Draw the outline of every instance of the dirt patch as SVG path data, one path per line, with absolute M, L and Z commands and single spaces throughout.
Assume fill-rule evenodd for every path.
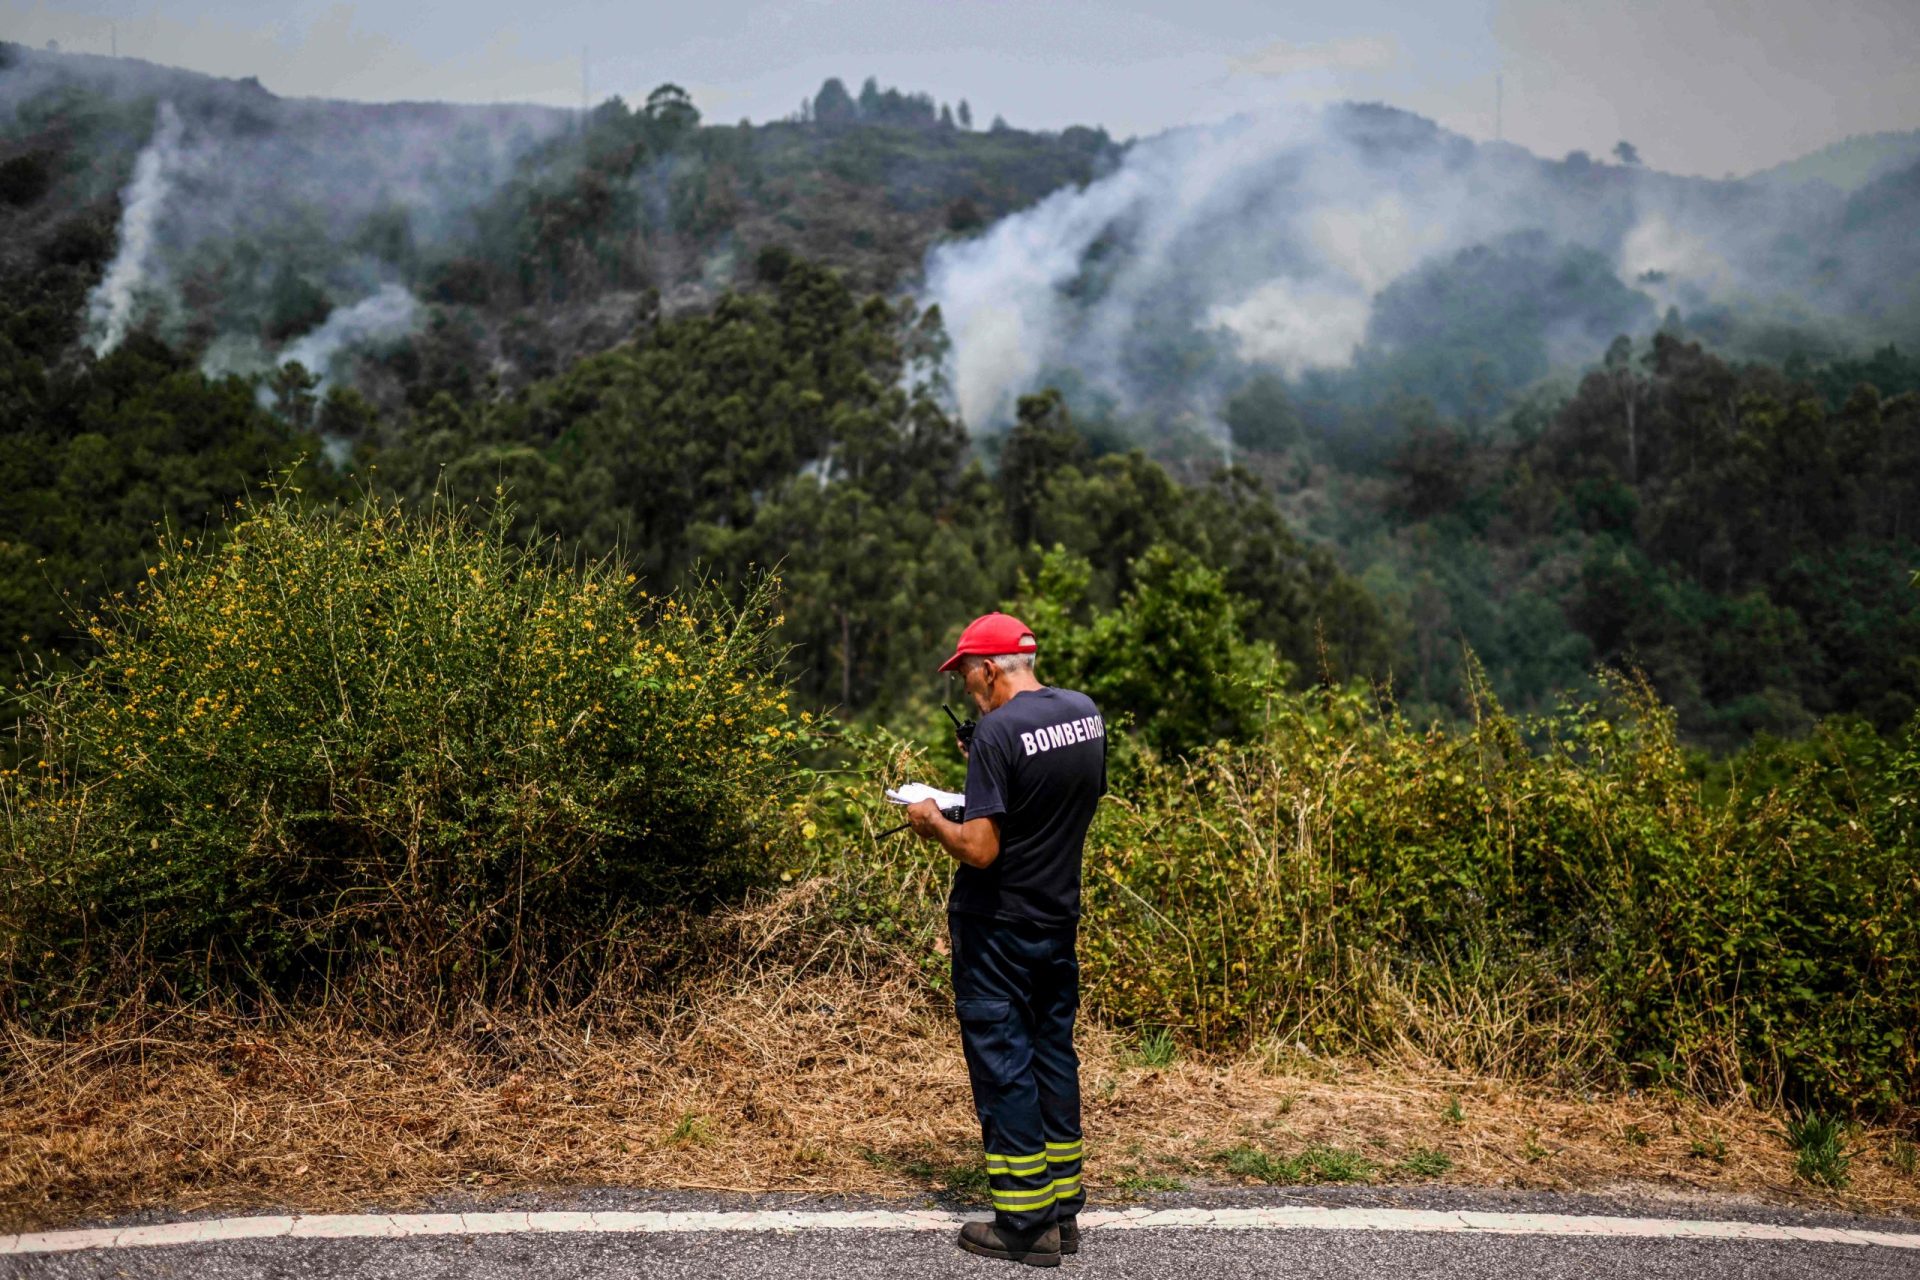
M 0 1030 L 0 1230 L 26 1230 L 144 1209 L 345 1211 L 375 1201 L 393 1207 L 443 1192 L 591 1186 L 906 1193 L 942 1188 L 964 1195 L 980 1186 L 978 1137 L 954 1026 L 909 972 L 889 978 L 768 965 L 679 1003 L 680 1011 L 618 1032 L 477 1014 L 456 1031 L 382 1036 L 308 1016 L 280 1015 L 271 1024 L 183 1012 L 150 1021 L 140 1032 L 58 1044 Z M 1162 1061 L 1097 1026 L 1081 1032 L 1090 1190 L 1100 1199 L 1270 1177 L 1592 1190 L 1634 1184 L 1875 1211 L 1920 1212 L 1920 1180 L 1898 1168 L 1893 1134 L 1855 1132 L 1846 1191 L 1817 1192 L 1796 1178 L 1779 1117 L 1749 1105 L 1710 1106 L 1666 1096 L 1585 1097 L 1397 1065 L 1328 1061 L 1282 1049 L 1231 1061 Z

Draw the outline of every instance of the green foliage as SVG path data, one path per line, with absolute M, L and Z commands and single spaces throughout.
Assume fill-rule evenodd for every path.
M 1015 594 L 1018 568 L 1040 569 L 1030 534 L 1090 557 L 1085 606 L 1114 608 L 1132 591 L 1179 612 L 1226 592 L 1253 602 L 1207 619 L 1209 645 L 1240 631 L 1234 661 L 1270 642 L 1299 667 L 1322 645 L 1339 670 L 1374 672 L 1385 649 L 1375 610 L 1327 554 L 1295 540 L 1260 485 L 1238 472 L 1189 493 L 1143 454 L 1089 460 L 1055 395 L 1027 397 L 1022 422 L 1002 446 L 997 484 L 969 455 L 967 435 L 945 410 L 938 366 L 947 345 L 936 314 L 854 296 L 840 275 L 771 248 L 755 264 L 767 292 L 727 294 L 711 313 L 655 323 L 628 345 L 589 359 L 509 400 L 463 410 L 456 398 L 436 400 L 386 433 L 377 459 L 379 484 L 416 499 L 438 484 L 472 495 L 504 480 L 515 500 L 519 532 L 556 536 L 595 555 L 622 546 L 652 582 L 674 582 L 699 563 L 727 582 L 767 564 L 782 568 L 784 637 L 794 648 L 797 692 L 810 702 L 890 715 L 926 688 L 930 660 L 967 620 Z M 1234 723 L 1211 692 L 1173 735 L 1214 734 Z M 330 396 L 320 417 L 353 415 Z
M 788 714 L 767 581 L 732 606 L 711 589 L 652 599 L 613 561 L 565 565 L 509 539 L 505 507 L 481 528 L 443 507 L 416 516 L 371 500 L 340 514 L 303 510 L 285 489 L 234 516 L 218 541 L 167 533 L 140 589 L 115 598 L 89 623 L 99 658 L 28 690 L 21 763 L 4 779 L 6 908 L 0 915 L 0 959 L 16 1009 L 114 997 L 155 976 L 181 990 L 380 990 L 389 999 L 435 1006 L 468 998 L 536 1003 L 579 996 L 601 966 L 679 907 L 700 905 L 754 877 L 786 832 L 778 802 L 806 730 Z
M 999 450 L 998 478 L 1016 544 L 1024 545 L 1036 539 L 1040 510 L 1053 474 L 1085 460 L 1087 453 L 1086 443 L 1071 426 L 1062 397 L 1054 390 L 1045 393 L 1020 397 L 1017 408 L 1017 421 Z
M 1400 1171 L 1421 1178 L 1436 1178 L 1444 1175 L 1451 1170 L 1453 1163 L 1452 1158 L 1437 1149 L 1421 1148 L 1412 1148 L 1396 1168 Z
M 1791 1119 L 1786 1124 L 1786 1139 L 1796 1154 L 1794 1169 L 1796 1176 L 1811 1184 L 1835 1190 L 1843 1189 L 1848 1183 L 1851 1158 L 1845 1143 L 1845 1124 L 1839 1117 L 1808 1111 Z
M 712 1145 L 715 1140 L 713 1125 L 709 1118 L 699 1113 L 687 1112 L 679 1117 L 669 1135 L 669 1141 L 676 1146 L 689 1147 L 704 1147 Z
M 1711 1132 L 1703 1136 L 1694 1139 L 1690 1142 L 1689 1151 L 1691 1155 L 1718 1163 L 1724 1163 L 1727 1158 L 1729 1149 L 1725 1139 L 1721 1134 Z
M 1254 375 L 1227 403 L 1222 414 L 1236 448 L 1270 452 L 1284 449 L 1296 441 L 1301 433 L 1300 419 L 1282 381 L 1269 371 Z
M 1353 563 L 1397 631 L 1396 689 L 1409 708 L 1464 717 L 1463 650 L 1478 653 L 1497 689 L 1517 708 L 1541 712 L 1561 693 L 1581 691 L 1595 662 L 1637 666 L 1675 709 L 1690 741 L 1719 750 L 1735 750 L 1756 734 L 1801 735 L 1827 714 L 1858 712 L 1889 733 L 1920 709 L 1920 600 L 1906 587 L 1920 529 L 1920 401 L 1856 388 L 1857 368 L 1825 370 L 1848 387 L 1842 404 L 1830 408 L 1775 368 L 1734 366 L 1668 332 L 1641 352 L 1621 337 L 1566 401 L 1536 415 L 1516 414 L 1501 432 L 1473 431 L 1413 412 L 1398 420 L 1399 441 L 1381 467 L 1392 482 L 1382 494 L 1396 528 L 1388 535 L 1363 517 L 1323 531 L 1350 544 Z M 1875 369 L 1895 373 L 1896 354 L 1883 351 Z
M 1116 723 L 1120 783 L 1089 848 L 1088 1005 L 1165 1051 L 1272 1043 L 1422 1052 L 1463 1067 L 1729 1092 L 1741 1078 L 1818 1106 L 1890 1110 L 1915 1103 L 1920 759 L 1920 410 L 1914 361 L 1896 349 L 1779 369 L 1731 364 L 1681 337 L 1676 315 L 1643 353 L 1619 338 L 1583 380 L 1498 416 L 1506 393 L 1548 369 L 1548 317 L 1575 316 L 1593 350 L 1648 312 L 1600 259 L 1523 236 L 1431 264 L 1387 289 L 1355 372 L 1288 381 L 1244 366 L 1169 310 L 1127 339 L 1144 386 L 1237 385 L 1221 416 L 1251 468 L 1219 468 L 1217 439 L 1174 422 L 1177 396 L 1136 418 L 1073 423 L 1059 394 L 1026 397 L 1012 433 L 975 445 L 951 414 L 939 317 L 879 297 L 934 244 L 1094 173 L 1114 152 L 1104 133 L 953 129 L 926 96 L 829 82 L 804 118 L 754 128 L 708 127 L 684 90 L 663 84 L 638 111 L 611 99 L 562 135 L 512 143 L 513 178 L 461 225 L 435 228 L 384 198 L 332 226 L 299 200 L 180 263 L 183 350 L 140 332 L 102 361 L 76 350 L 85 297 L 114 249 L 115 204 L 154 108 L 69 84 L 26 99 L 6 125 L 0 318 L 0 622 L 42 672 L 8 760 L 0 951 L 17 1005 L 114 997 L 151 975 L 182 988 L 338 986 L 439 998 L 562 998 L 667 918 L 764 870 L 832 870 L 831 927 L 895 952 L 934 988 L 946 865 L 903 839 L 872 848 L 871 776 L 820 774 L 801 809 L 786 776 L 802 733 L 778 709 L 780 653 L 800 699 L 913 730 L 847 729 L 841 747 L 897 781 L 938 734 L 928 670 L 966 618 L 1007 600 L 1042 633 L 1043 678 L 1092 692 Z M 283 339 L 313 326 L 372 256 L 434 304 L 404 349 L 364 361 L 358 390 L 290 366 L 256 382 L 203 376 L 197 346 L 224 329 Z M 314 445 L 309 430 L 349 440 L 383 494 L 480 498 L 484 527 L 370 504 L 327 515 L 341 484 L 326 472 L 228 522 L 208 518 Z M 1913 175 L 1889 174 L 1846 213 L 1905 261 Z M 207 93 L 252 128 L 298 130 L 290 109 Z M 562 620 L 628 646 L 628 661 L 554 647 Z M 701 672 L 711 704 L 641 660 L 668 651 Z M 1073 290 L 1097 299 L 1120 244 L 1104 238 Z M 1596 660 L 1637 667 L 1659 692 L 1594 685 Z M 676 608 L 614 580 L 616 551 Z M 1740 755 L 1708 766 L 1679 751 L 1681 734 Z M 73 602 L 123 593 L 80 635 Z M 155 522 L 170 568 L 143 582 Z
M 983 1159 L 977 1157 L 968 1162 L 960 1163 L 933 1160 L 922 1157 L 901 1157 L 867 1149 L 860 1152 L 861 1157 L 869 1164 L 889 1172 L 901 1173 L 926 1182 L 964 1203 L 985 1203 L 989 1198 L 990 1182 Z
M 1334 1147 L 1315 1144 L 1289 1156 L 1276 1156 L 1254 1147 L 1244 1145 L 1223 1152 L 1217 1157 L 1230 1173 L 1274 1185 L 1331 1184 L 1372 1181 L 1378 1171 L 1376 1163 L 1358 1154 Z
M 1920 780 L 1920 720 L 1892 741 L 1857 722 L 1832 724 L 1808 744 L 1756 746 L 1708 795 L 1677 743 L 1673 716 L 1638 683 L 1613 678 L 1606 700 L 1519 721 L 1483 695 L 1469 729 L 1418 728 L 1366 691 L 1266 692 L 1262 719 L 1248 739 L 1203 749 L 1183 761 L 1139 760 L 1097 818 L 1086 851 L 1081 961 L 1087 1009 L 1122 1027 L 1176 1030 L 1180 1043 L 1218 1051 L 1300 1040 L 1318 1052 L 1419 1053 L 1456 1069 L 1591 1085 L 1669 1087 L 1717 1097 L 1755 1086 L 1816 1105 L 1892 1113 L 1920 1094 L 1920 882 L 1914 878 Z M 871 844 L 871 781 L 933 774 L 910 745 L 883 735 L 852 742 L 864 765 L 816 798 L 818 868 L 835 876 L 835 919 L 863 923 L 868 938 L 917 965 L 938 935 L 948 873 L 931 854 L 898 842 Z M 1466 1109 L 1456 1099 L 1443 1118 L 1464 1124 Z
M 1296 670 L 1341 678 L 1381 676 L 1390 666 L 1389 636 L 1379 606 L 1341 567 L 1328 548 L 1308 544 L 1291 531 L 1271 491 L 1247 470 L 1210 466 L 1203 480 L 1186 484 L 1138 450 L 1101 456 L 1088 462 L 1061 460 L 1044 479 L 1044 495 L 1035 504 L 1031 541 L 1044 548 L 1061 547 L 1091 566 L 1086 598 L 1094 607 L 1113 609 L 1133 586 L 1135 568 L 1153 563 L 1149 553 L 1160 543 L 1221 573 L 1225 589 L 1241 602 L 1236 615 L 1248 640 L 1269 642 Z M 1040 571 L 1041 552 L 1033 551 L 1023 565 L 1031 578 Z
M 712 313 L 658 324 L 632 344 L 587 360 L 509 403 L 483 408 L 469 421 L 450 403 L 420 415 L 390 437 L 378 458 L 380 484 L 417 499 L 442 483 L 458 494 L 482 494 L 504 480 L 513 496 L 519 533 L 556 537 L 597 554 L 622 547 L 650 581 L 672 583 L 704 564 L 721 582 L 742 582 L 756 566 L 782 566 L 786 639 L 798 656 L 798 692 L 812 702 L 888 706 L 971 615 L 982 611 L 1011 584 L 1012 561 L 984 473 L 967 462 L 965 433 L 938 407 L 939 387 L 926 370 L 945 342 L 935 318 L 852 295 L 839 275 L 772 250 L 759 263 L 770 292 L 727 295 Z
M 1330 1046 L 1389 1045 L 1406 1036 L 1466 1067 L 1495 1065 L 1468 1049 L 1444 1011 L 1489 1000 L 1524 1013 L 1529 1039 L 1497 1050 L 1567 1074 L 1670 1074 L 1707 1089 L 1744 1067 L 1809 1095 L 1894 1107 L 1920 1083 L 1913 1031 L 1920 999 L 1911 834 L 1902 766 L 1864 729 L 1800 768 L 1790 784 L 1711 810 L 1693 792 L 1668 713 L 1627 685 L 1613 714 L 1582 707 L 1541 725 L 1519 725 L 1488 704 L 1474 729 L 1457 737 L 1419 734 L 1352 697 L 1280 700 L 1258 744 L 1215 752 L 1193 769 L 1150 775 L 1129 807 L 1098 827 L 1088 858 L 1089 898 L 1126 925 L 1090 934 L 1083 963 L 1099 990 L 1098 1004 L 1122 1020 L 1189 1026 L 1202 1044 L 1295 1027 Z M 1422 1027 L 1405 1009 L 1425 1004 L 1435 1021 Z M 1549 743 L 1542 756 L 1521 745 L 1536 734 Z M 1858 790 L 1838 794 L 1842 772 Z
M 849 123 L 857 118 L 858 108 L 840 77 L 829 77 L 812 100 L 811 107 L 812 119 L 818 123 L 830 125 Z
M 1161 1068 L 1172 1064 L 1178 1056 L 1178 1044 L 1167 1028 L 1156 1028 L 1142 1035 L 1127 1055 L 1128 1060 L 1139 1066 L 1149 1068 Z
M 1788 361 L 1785 370 L 1789 377 L 1808 376 L 1830 411 L 1841 411 L 1864 388 L 1870 388 L 1874 396 L 1883 401 L 1920 392 L 1920 359 L 1891 344 L 1874 351 L 1866 358 L 1834 360 L 1816 369 L 1808 369 L 1805 362 Z
M 1181 1179 L 1164 1174 L 1148 1173 L 1135 1171 L 1123 1173 L 1113 1180 L 1110 1186 L 1111 1191 L 1120 1196 L 1137 1196 L 1146 1194 L 1185 1191 L 1188 1185 Z
M 1460 654 L 1472 647 L 1509 706 L 1538 713 L 1606 661 L 1645 669 L 1693 742 L 1730 751 L 1758 732 L 1799 734 L 1824 715 L 1858 711 L 1889 732 L 1920 708 L 1919 609 L 1899 585 L 1919 535 L 1914 358 L 1889 345 L 1861 357 L 1798 326 L 1768 347 L 1787 369 L 1732 366 L 1683 338 L 1734 334 L 1710 314 L 1670 316 L 1649 351 L 1615 335 L 1651 325 L 1650 303 L 1594 254 L 1525 232 L 1428 263 L 1381 291 L 1368 344 L 1352 370 L 1286 379 L 1243 363 L 1178 305 L 1147 308 L 1124 358 L 1147 403 L 1135 421 L 1068 422 L 1058 398 L 1002 447 L 997 513 L 952 421 L 923 318 L 872 319 L 863 291 L 892 292 L 935 243 L 1095 175 L 1117 152 L 1100 130 L 972 132 L 924 94 L 832 80 L 799 118 L 750 127 L 707 125 L 684 88 L 663 83 L 637 107 L 612 98 L 577 119 L 543 111 L 356 107 L 350 131 L 334 105 L 285 102 L 254 88 L 156 71 L 190 126 L 317 158 L 439 128 L 445 163 L 418 177 L 431 199 L 402 208 L 371 177 L 340 218 L 303 164 L 227 234 L 198 238 L 169 266 L 182 288 L 164 323 L 175 353 L 146 338 L 134 363 L 69 361 L 91 286 L 114 250 L 117 192 L 153 126 L 154 98 L 88 78 L 68 60 L 23 53 L 43 82 L 1 126 L 0 217 L 11 250 L 0 259 L 0 422 L 24 440 L 19 506 L 73 513 L 71 544 L 42 512 L 0 532 L 0 609 L 41 657 L 74 647 L 58 630 L 59 591 L 127 584 L 138 534 L 163 513 L 188 521 L 299 452 L 308 429 L 344 437 L 417 496 L 451 466 L 456 491 L 478 495 L 509 478 L 528 521 L 597 555 L 620 544 L 664 586 L 704 556 L 724 573 L 849 538 L 814 574 L 789 573 L 791 629 L 808 699 L 892 710 L 911 647 L 997 601 L 1056 543 L 1089 561 L 1093 602 L 1114 607 L 1149 546 L 1166 542 L 1225 574 L 1248 639 L 1269 641 L 1298 672 L 1387 679 L 1414 714 L 1466 715 Z M 280 421 L 244 407 L 245 387 L 185 376 L 215 334 L 290 338 L 366 287 L 370 261 L 432 303 L 422 329 L 399 351 L 358 361 L 359 406 L 279 380 L 266 389 Z M 1817 267 L 1834 302 L 1879 296 L 1854 263 L 1905 280 L 1912 168 L 1899 165 L 1834 210 L 1853 249 Z M 886 468 L 855 478 L 838 469 L 838 416 L 904 422 L 886 393 L 897 389 L 919 420 Z M 1431 126 L 1380 108 L 1353 108 L 1331 122 L 1357 142 L 1441 158 Z M 58 477 L 70 445 L 88 455 L 97 436 L 143 481 L 93 499 Z M 1219 440 L 1187 422 L 1198 381 L 1229 390 L 1220 419 L 1261 478 L 1216 471 Z M 1094 302 L 1131 245 L 1117 232 L 1093 247 L 1072 294 Z M 1578 386 L 1543 386 L 1530 406 L 1509 397 L 1568 354 L 1606 355 Z M 1603 165 L 1541 176 L 1583 203 L 1623 172 Z M 859 569 L 934 546 L 901 592 Z M 933 583 L 956 601 L 909 627 L 893 622 Z M 768 254 L 811 257 L 796 286 L 755 268 Z
M 162 520 L 189 529 L 316 443 L 288 431 L 258 407 L 252 389 L 239 379 L 209 380 L 162 345 L 138 334 L 91 369 L 47 363 L 0 343 L 0 488 L 8 497 L 0 506 L 0 612 L 6 640 L 43 660 L 85 645 L 74 636 L 68 614 L 111 589 L 133 587 L 144 565 L 153 524 Z M 330 478 L 316 475 L 312 488 L 328 489 Z
M 1130 717 L 1142 740 L 1160 752 L 1182 755 L 1221 738 L 1237 738 L 1252 729 L 1261 710 L 1264 690 L 1289 675 L 1289 669 L 1268 644 L 1243 639 L 1242 605 L 1227 591 L 1223 575 L 1182 550 L 1157 544 L 1128 570 L 1133 583 L 1114 610 L 1095 612 L 1088 603 L 1091 566 L 1057 549 L 1044 559 L 1037 582 L 1023 581 L 1012 611 L 1042 636 L 1047 681 L 1087 692 L 1108 715 Z
M 1504 394 L 1546 375 L 1552 364 L 1548 338 L 1557 331 L 1597 348 L 1617 333 L 1646 330 L 1656 317 L 1651 299 L 1621 283 L 1605 256 L 1581 247 L 1554 244 L 1545 232 L 1527 230 L 1463 250 L 1451 258 L 1432 262 L 1389 284 L 1376 299 L 1361 360 L 1352 379 L 1378 395 L 1388 388 L 1428 398 L 1448 412 L 1480 420 L 1499 410 Z

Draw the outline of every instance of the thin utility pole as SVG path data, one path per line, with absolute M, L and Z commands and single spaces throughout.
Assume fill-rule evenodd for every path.
M 581 59 L 581 97 L 583 118 L 590 113 L 591 107 L 589 80 L 589 46 L 583 44 Z
M 117 24 L 110 24 L 110 48 L 112 57 L 117 58 Z
M 1497 72 L 1496 77 L 1496 141 L 1504 141 L 1503 124 L 1503 74 Z

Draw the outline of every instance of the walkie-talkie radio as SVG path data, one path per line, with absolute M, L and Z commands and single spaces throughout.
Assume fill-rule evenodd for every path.
M 954 726 L 957 743 L 961 746 L 963 753 L 970 750 L 971 742 L 978 724 L 972 719 L 962 722 L 954 713 L 949 705 L 943 702 L 942 708 Z M 964 821 L 964 806 L 956 805 L 940 809 L 942 814 L 948 821 L 959 823 Z M 874 838 L 882 839 L 907 829 L 912 824 L 906 823 L 881 833 Z
M 978 724 L 971 718 L 964 722 L 960 721 L 949 705 L 943 702 L 942 707 L 955 727 L 956 739 L 964 754 L 970 750 L 971 742 Z

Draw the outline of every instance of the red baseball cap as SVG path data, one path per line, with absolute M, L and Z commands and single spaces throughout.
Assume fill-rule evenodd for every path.
M 996 612 L 978 617 L 964 629 L 959 638 L 954 654 L 938 669 L 943 672 L 955 669 L 964 656 L 972 654 L 987 656 L 1021 653 L 1033 654 L 1037 648 L 1037 642 L 1031 630 L 1023 622 L 1009 615 Z

